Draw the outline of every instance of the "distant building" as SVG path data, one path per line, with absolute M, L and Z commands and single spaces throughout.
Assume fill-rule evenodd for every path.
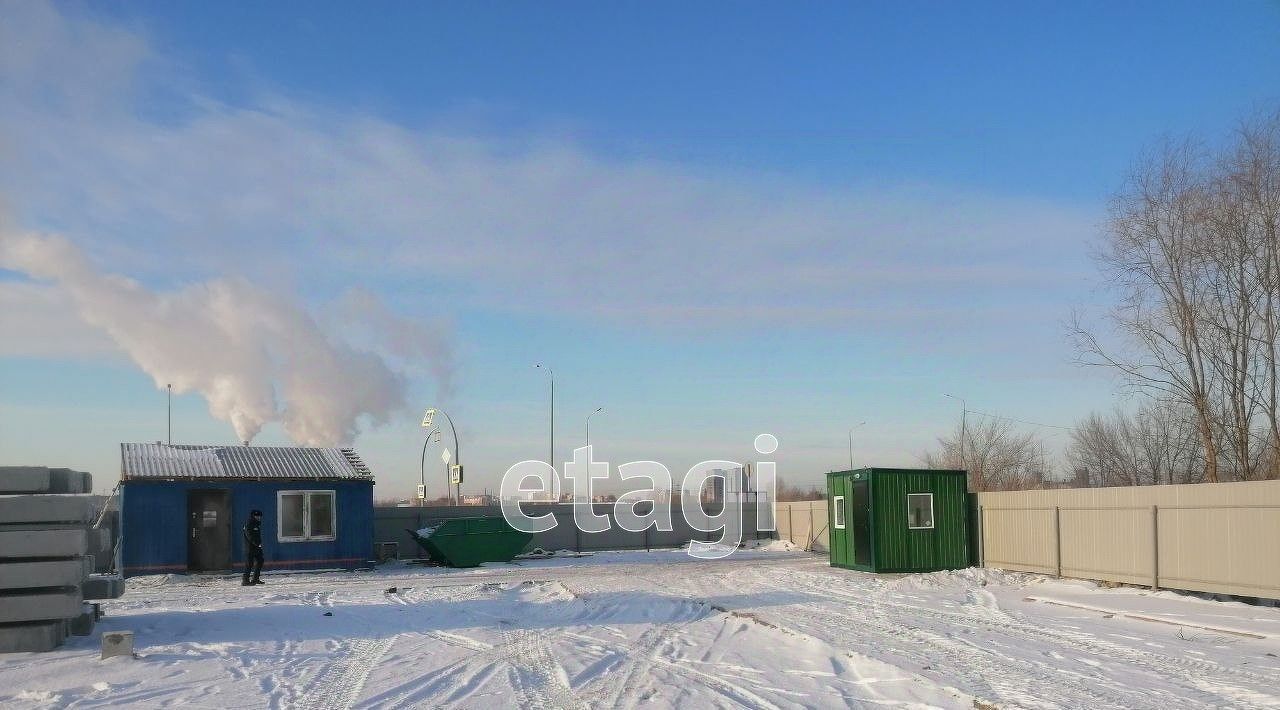
M 704 502 L 720 503 L 725 502 L 742 502 L 753 500 L 749 475 L 746 469 L 741 467 L 732 469 L 714 469 L 709 472 L 709 486 L 704 486 L 701 497 Z
M 372 559 L 373 523 L 373 474 L 352 449 L 267 446 L 180 445 L 123 443 L 121 479 L 122 566 L 125 576 L 174 572 L 217 572 L 242 566 L 245 558 L 242 528 L 254 508 L 263 511 L 262 535 L 266 569 L 355 568 Z

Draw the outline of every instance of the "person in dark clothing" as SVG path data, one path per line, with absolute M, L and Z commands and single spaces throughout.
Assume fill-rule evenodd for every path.
M 246 565 L 243 578 L 242 585 L 247 586 L 263 583 L 260 576 L 264 560 L 261 531 L 262 517 L 262 512 L 256 509 L 251 512 L 250 517 L 244 526 L 243 533 L 245 548 Z

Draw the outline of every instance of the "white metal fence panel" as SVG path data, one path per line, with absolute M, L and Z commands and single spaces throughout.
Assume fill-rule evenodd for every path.
M 1280 599 L 1280 480 L 1229 483 L 980 493 L 977 498 L 981 520 L 981 556 L 984 566 L 1089 579 Z
M 826 499 L 816 501 L 784 502 L 776 503 L 774 512 L 779 539 L 790 541 L 803 549 L 823 551 L 829 550 L 828 507 Z

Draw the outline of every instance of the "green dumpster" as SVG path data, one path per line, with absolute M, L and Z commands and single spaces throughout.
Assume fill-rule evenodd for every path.
M 523 551 L 532 538 L 531 534 L 518 531 L 508 524 L 504 518 L 499 516 L 487 516 L 449 519 L 417 531 L 409 530 L 410 534 L 426 552 L 433 561 L 453 567 L 474 567 L 485 562 L 507 562 Z

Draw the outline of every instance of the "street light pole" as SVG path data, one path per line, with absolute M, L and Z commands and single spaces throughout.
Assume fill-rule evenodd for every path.
M 960 441 L 960 452 L 961 469 L 966 468 L 965 461 L 965 441 L 967 437 L 967 405 L 964 399 L 953 395 L 944 393 L 944 396 L 960 401 L 962 406 L 962 425 Z
M 596 414 L 601 413 L 605 409 L 602 407 L 598 408 L 586 417 L 586 446 L 590 447 L 590 419 Z
M 422 449 L 420 465 L 420 486 L 423 492 L 420 498 L 420 507 L 425 501 L 425 453 L 428 445 L 431 441 L 433 436 L 439 437 L 440 432 L 440 428 L 436 427 L 426 435 Z
M 535 366 L 540 369 L 544 369 L 549 375 L 550 379 L 550 443 L 548 463 L 555 470 L 554 435 L 554 416 L 555 388 L 554 371 L 549 367 L 545 367 L 540 363 Z
M 849 462 L 850 470 L 854 470 L 853 447 L 853 431 L 866 423 L 864 419 L 849 430 Z
M 434 408 L 427 411 L 428 416 L 432 415 L 437 412 L 444 416 L 450 427 L 454 442 L 454 455 L 455 465 L 459 467 L 460 471 L 462 466 L 460 448 L 460 443 L 456 432 L 456 428 L 448 414 L 442 409 Z M 460 482 L 455 486 L 456 496 L 456 502 L 460 505 Z M 430 427 L 430 422 L 424 417 L 424 424 Z

